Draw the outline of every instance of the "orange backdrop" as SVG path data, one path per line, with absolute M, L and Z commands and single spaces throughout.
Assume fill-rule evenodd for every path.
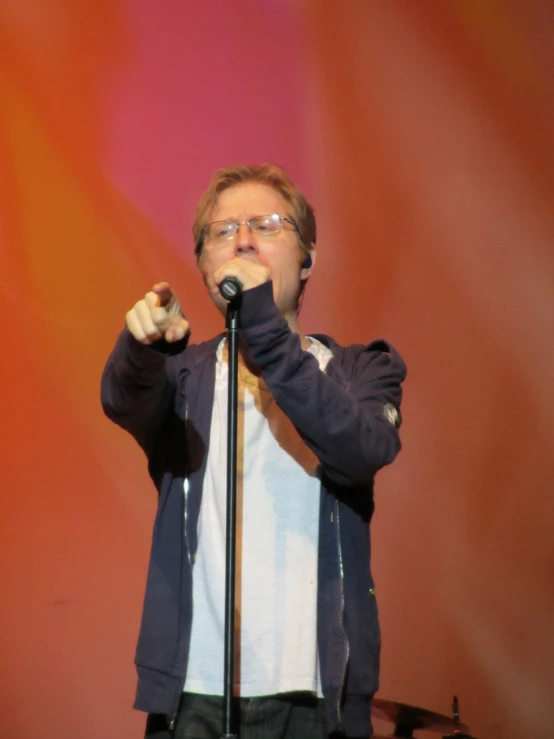
M 280 0 L 194 1 L 81 0 L 77 3 L 0 1 L 0 291 L 4 316 L 1 370 L 1 485 L 0 736 L 91 739 L 141 735 L 144 717 L 131 710 L 135 679 L 132 661 L 139 622 L 155 497 L 140 450 L 101 415 L 98 385 L 102 368 L 128 307 L 160 278 L 176 284 L 198 340 L 222 328 L 195 270 L 190 233 L 194 205 L 213 168 L 236 161 L 278 161 L 292 175 L 316 206 L 320 234 L 318 264 L 302 313 L 304 330 L 330 332 L 343 342 L 386 337 L 399 348 L 410 368 L 404 403 L 403 452 L 394 466 L 379 475 L 373 552 L 384 644 L 380 696 L 448 713 L 456 692 L 464 719 L 480 739 L 546 739 L 554 730 L 553 482 L 554 394 L 554 9 L 550 0 L 455 0 L 443 2 L 305 0 L 297 5 Z

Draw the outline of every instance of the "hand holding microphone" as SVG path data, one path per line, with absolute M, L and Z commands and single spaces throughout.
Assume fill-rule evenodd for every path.
M 219 268 L 214 274 L 214 280 L 222 296 L 229 301 L 239 296 L 245 290 L 251 289 L 271 279 L 269 269 L 263 265 L 254 257 L 248 254 L 244 254 L 231 260 L 227 263 Z

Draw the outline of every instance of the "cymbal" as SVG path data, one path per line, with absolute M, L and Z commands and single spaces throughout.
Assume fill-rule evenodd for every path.
M 398 732 L 402 731 L 409 737 L 414 730 L 425 729 L 440 732 L 450 732 L 454 729 L 464 732 L 468 732 L 468 727 L 464 724 L 454 722 L 453 718 L 424 709 L 375 697 L 372 701 L 372 714 L 379 718 L 391 721 L 396 724 L 395 733 L 398 737 Z

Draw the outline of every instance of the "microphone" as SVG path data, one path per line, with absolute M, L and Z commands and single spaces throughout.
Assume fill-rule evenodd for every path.
M 225 300 L 230 301 L 237 298 L 242 294 L 243 288 L 242 283 L 234 276 L 232 277 L 227 277 L 223 279 L 219 286 L 219 292 Z
M 219 291 L 223 298 L 229 301 L 239 297 L 242 294 L 243 286 L 239 279 L 233 276 L 234 277 L 228 277 L 223 279 L 219 286 Z M 239 258 L 244 259 L 248 259 L 257 264 L 260 264 L 259 260 L 248 254 L 241 254 Z

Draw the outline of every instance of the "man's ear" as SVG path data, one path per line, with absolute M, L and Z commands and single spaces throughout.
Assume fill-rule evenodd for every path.
M 311 244 L 309 251 L 307 252 L 301 265 L 300 279 L 303 281 L 307 280 L 311 275 L 315 266 L 316 256 L 316 252 L 315 245 Z

